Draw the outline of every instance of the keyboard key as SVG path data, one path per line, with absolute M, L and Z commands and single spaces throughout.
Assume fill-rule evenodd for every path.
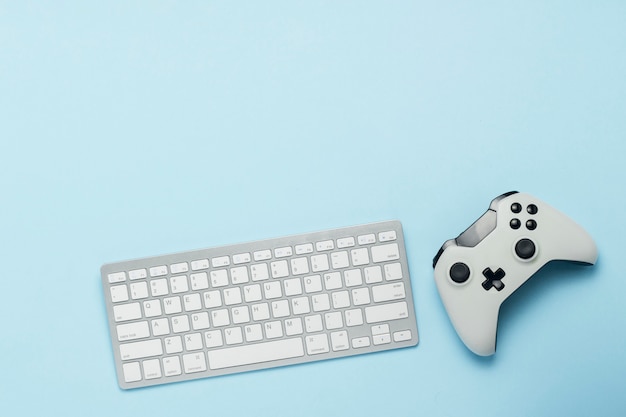
M 212 322 L 214 327 L 217 327 L 226 326 L 230 324 L 229 314 L 227 309 L 221 309 L 219 310 L 214 310 L 211 312 L 211 316 Z
M 393 338 L 394 342 L 399 342 L 411 340 L 411 331 L 409 330 L 405 330 L 403 331 L 394 332 L 393 334 Z
M 182 340 L 181 336 L 173 336 L 164 339 L 165 349 L 167 354 L 170 354 L 179 353 L 183 351 L 183 347 Z
M 124 272 L 116 272 L 118 273 L 114 273 L 108 274 L 108 282 L 111 283 L 115 283 L 122 282 L 126 280 L 126 273 Z
M 239 267 L 231 268 L 230 273 L 231 271 L 231 281 L 233 285 L 236 285 L 245 283 L 249 282 L 248 270 L 246 266 L 241 266 L 243 267 Z
M 352 309 L 350 310 L 346 310 L 344 314 L 345 314 L 345 318 L 346 326 L 351 327 L 363 325 L 363 319 L 362 310 L 360 309 Z
M 187 262 L 180 262 L 182 263 L 178 263 L 170 265 L 170 272 L 173 274 L 180 274 L 188 272 L 188 266 Z
M 271 321 L 273 322 L 268 322 L 264 323 L 265 334 L 267 339 L 272 339 L 279 338 L 283 336 L 282 326 L 280 321 Z
M 380 243 L 384 242 L 396 240 L 397 236 L 395 231 L 391 230 L 392 231 L 380 232 L 378 235 L 378 239 Z
M 293 319 L 289 319 L 285 320 L 285 334 L 288 336 L 298 335 L 303 333 L 302 321 L 301 318 L 291 318 Z
M 194 294 L 190 294 L 183 296 L 184 311 L 193 311 L 200 310 L 202 307 L 202 303 L 200 294 L 196 293 L 192 293 Z
M 116 322 L 124 321 L 133 320 L 141 318 L 141 311 L 140 304 L 137 302 L 133 303 L 120 305 L 115 305 L 113 308 L 114 318 Z
M 341 273 L 337 272 L 332 272 L 334 273 L 330 273 L 324 274 L 324 281 L 325 289 L 328 290 L 338 289 L 342 287 L 342 284 Z
M 144 301 L 143 304 L 145 315 L 148 318 L 158 316 L 162 314 L 161 305 L 160 301 L 157 299 L 154 300 Z
M 213 331 L 209 331 L 205 332 L 205 344 L 206 348 L 211 348 L 218 347 L 223 345 L 223 340 L 222 335 L 220 330 L 211 330 Z
M 358 241 L 359 245 L 364 245 L 371 244 L 376 242 L 376 238 L 374 234 L 368 234 L 364 235 L 358 236 Z
M 110 287 L 110 289 L 111 301 L 114 303 L 127 301 L 129 298 L 127 285 L 118 285 Z
M 323 330 L 323 327 L 321 315 L 317 315 L 309 316 L 305 317 L 305 323 L 306 331 L 309 333 L 321 331 Z
M 288 262 L 283 260 L 284 261 L 276 261 L 271 263 L 271 267 L 272 275 L 273 278 L 281 278 L 285 277 L 289 275 Z
M 206 329 L 210 327 L 209 320 L 209 316 L 208 312 L 204 311 L 204 312 L 195 313 L 191 315 L 191 321 L 193 330 L 199 330 Z
M 262 327 L 260 324 L 254 324 L 246 326 L 245 325 L 244 331 L 245 337 L 247 342 L 250 342 L 259 341 L 263 339 Z
M 295 258 L 291 260 L 291 266 L 293 275 L 301 275 L 309 273 L 309 270 L 308 261 L 306 257 L 301 257 L 303 258 Z
M 130 290 L 131 296 L 133 300 L 138 299 L 148 298 L 149 297 L 148 286 L 147 282 L 144 281 L 140 282 L 130 283 Z
M 307 354 L 312 355 L 324 353 L 329 353 L 329 348 L 328 337 L 326 334 L 322 333 L 323 334 L 311 335 L 306 336 Z
M 396 283 L 374 286 L 372 288 L 372 295 L 374 302 L 378 303 L 383 302 L 400 299 L 404 299 L 406 297 L 405 290 L 403 281 Z
M 207 354 L 209 364 L 209 368 L 213 370 L 252 364 L 257 363 L 267 362 L 304 356 L 304 350 L 301 338 L 291 338 L 267 342 L 208 351 Z
M 182 307 L 180 297 L 176 296 L 174 297 L 170 297 L 163 299 L 163 304 L 164 310 L 166 314 L 174 314 L 179 313 L 182 311 Z
M 364 305 L 369 304 L 371 300 L 370 299 L 369 289 L 366 287 L 361 287 L 363 288 L 358 288 L 352 289 L 352 296 L 353 304 L 356 306 Z
M 149 269 L 151 278 L 152 277 L 158 277 L 167 275 L 168 271 L 167 270 L 167 266 L 163 265 L 159 266 L 156 266 Z
M 213 258 L 211 260 L 211 265 L 215 268 L 223 267 L 226 266 L 230 265 L 230 258 L 227 256 L 223 256 L 219 257 Z
M 362 280 L 361 270 L 359 269 L 351 269 L 353 270 L 348 270 L 344 271 L 344 279 L 346 287 L 351 287 L 358 286 L 362 285 L 363 281 Z
M 215 270 L 210 272 L 211 280 L 211 284 L 213 288 L 223 287 L 229 285 L 228 273 L 226 269 L 222 269 L 218 270 Z
M 240 264 L 247 263 L 251 261 L 251 256 L 249 252 L 238 254 L 233 255 L 233 264 L 237 265 Z
M 205 357 L 203 353 L 194 353 L 183 355 L 184 372 L 188 374 L 198 372 L 202 372 L 207 370 Z
M 155 319 L 151 321 L 151 325 L 152 331 L 153 336 L 160 336 L 169 334 L 170 332 L 169 322 L 167 318 L 158 318 L 160 319 Z
M 308 243 L 304 244 L 296 245 L 295 248 L 296 254 L 299 255 L 308 254 L 313 252 L 313 244 L 311 243 Z
M 387 324 L 383 324 L 379 325 L 371 326 L 371 332 L 373 336 L 379 335 L 382 334 L 388 334 L 390 330 L 389 329 L 389 325 Z
M 311 256 L 311 268 L 313 272 L 320 272 L 325 271 L 329 269 L 328 256 L 325 254 L 320 254 L 322 255 L 317 255 Z
M 185 336 L 185 350 L 190 351 L 202 349 L 203 345 L 202 344 L 202 337 L 200 333 L 193 333 Z
M 305 292 L 307 293 L 311 293 L 318 292 L 322 291 L 321 279 L 320 275 L 312 275 L 314 276 L 309 276 L 304 278 Z
M 133 342 L 120 345 L 120 355 L 122 360 L 130 360 L 144 358 L 163 354 L 162 344 L 160 339 L 152 339 L 154 340 L 149 340 L 137 342 Z
M 312 302 L 313 310 L 314 312 L 318 312 L 325 311 L 330 309 L 330 298 L 328 294 L 324 293 L 325 294 L 321 294 L 312 296 Z
M 262 263 L 260 264 L 256 264 L 251 266 L 251 273 L 252 281 L 260 281 L 269 279 L 269 272 L 268 267 L 266 263 Z
M 249 308 L 248 306 L 242 306 L 238 307 L 235 307 L 231 309 L 231 313 L 234 325 L 235 324 L 239 324 L 246 323 L 250 321 L 250 317 Z
M 330 330 L 342 328 L 343 326 L 342 313 L 339 311 L 335 311 L 333 312 L 325 313 L 324 317 L 325 321 L 326 329 Z
M 268 260 L 272 258 L 272 255 L 270 250 L 260 250 L 262 251 L 257 251 L 253 253 L 254 259 L 255 261 L 259 261 Z
M 359 266 L 369 264 L 369 257 L 368 253 L 367 248 L 358 248 L 360 249 L 355 249 L 351 250 L 352 264 L 354 266 Z
M 208 259 L 202 259 L 198 260 L 192 261 L 191 266 L 192 270 L 195 271 L 199 270 L 208 269 L 209 267 L 209 263 Z
M 355 246 L 355 241 L 354 237 L 345 237 L 347 238 L 343 238 L 337 239 L 337 248 L 341 249 L 342 248 L 346 248 Z
M 401 264 L 399 263 L 392 263 L 394 264 L 389 264 L 385 265 L 384 270 L 385 268 L 385 278 L 387 281 L 398 280 L 403 278 L 402 273 Z
M 350 305 L 349 291 L 339 291 L 337 292 L 332 293 L 333 307 L 334 309 L 349 307 Z
M 182 316 L 175 316 L 171 318 L 172 326 L 172 331 L 175 333 L 181 333 L 186 332 L 190 330 L 190 326 L 188 318 L 188 316 L 184 315 L 180 315 Z
M 163 365 L 163 371 L 166 376 L 174 376 L 182 374 L 180 360 L 178 356 L 174 356 L 172 357 L 167 357 L 162 359 Z
M 149 326 L 147 321 L 138 322 L 118 325 L 116 327 L 117 334 L 118 341 L 127 341 L 144 338 L 150 336 Z
M 143 279 L 147 278 L 147 272 L 145 268 L 134 270 L 129 271 L 128 275 L 130 280 L 134 280 Z
M 261 291 L 261 287 L 258 283 L 253 285 L 245 286 L 243 289 L 245 302 L 251 302 L 260 301 L 262 298 Z
M 293 252 L 291 246 L 286 246 L 288 247 L 284 247 L 276 248 L 274 251 L 274 255 L 276 258 L 280 258 L 292 256 Z
M 369 284 L 375 283 L 382 282 L 382 276 L 381 267 L 377 265 L 377 266 L 368 267 L 364 268 L 365 280 L 366 283 Z
M 387 344 L 391 342 L 391 338 L 389 334 L 384 334 L 380 335 L 372 336 L 372 341 L 374 345 L 376 345 Z
M 219 290 L 215 290 L 211 291 L 205 292 L 202 295 L 204 302 L 204 306 L 208 309 L 222 306 L 222 303 L 221 294 Z
M 347 268 L 349 265 L 348 251 L 342 251 L 340 252 L 335 252 L 331 254 L 331 260 L 333 269 Z
M 150 281 L 151 293 L 152 296 L 154 297 L 166 295 L 168 294 L 168 287 L 167 280 L 163 278 L 164 279 L 159 279 Z
M 331 333 L 331 343 L 333 351 L 340 351 L 349 349 L 349 343 L 348 334 L 345 330 Z
M 372 254 L 372 260 L 376 263 L 390 261 L 399 259 L 399 248 L 397 243 L 390 244 L 382 245 L 378 246 L 374 246 L 371 248 Z
M 190 275 L 191 289 L 195 291 L 199 290 L 208 289 L 209 287 L 208 276 L 206 272 L 200 272 L 202 273 L 198 273 L 192 274 Z
M 123 366 L 124 379 L 127 383 L 139 381 L 141 380 L 141 373 L 140 366 L 139 362 L 134 362 L 130 363 L 125 363 Z
M 309 301 L 308 297 L 297 297 L 291 299 L 292 309 L 293 315 L 307 314 L 310 312 L 310 308 Z
M 352 347 L 355 348 L 360 348 L 369 347 L 370 345 L 370 341 L 369 337 L 365 336 L 365 337 L 352 338 Z
M 293 296 L 302 294 L 302 288 L 301 279 L 299 278 L 293 278 L 291 279 L 286 279 L 283 281 L 284 287 L 284 292 L 285 296 Z
M 162 376 L 161 372 L 160 363 L 159 359 L 150 359 L 152 360 L 147 360 L 142 363 L 144 371 L 144 378 L 147 380 L 159 378 Z
M 407 302 L 397 302 L 394 303 L 372 306 L 365 308 L 366 323 L 374 323 L 388 321 L 405 318 L 408 316 Z
M 334 249 L 334 244 L 333 240 L 324 240 L 326 241 L 317 242 L 316 245 L 316 249 L 318 252 L 331 250 Z
M 171 292 L 175 294 L 180 293 L 186 292 L 189 290 L 188 285 L 187 276 L 182 275 L 184 276 L 179 276 L 171 277 L 170 280 L 170 284 Z
M 275 281 L 271 282 L 264 283 L 263 286 L 265 297 L 267 299 L 273 299 L 282 297 L 282 294 L 281 285 L 279 281 Z
M 233 328 L 229 328 L 224 330 L 224 335 L 226 344 L 228 345 L 239 344 L 243 342 L 243 335 L 241 327 L 237 327 Z

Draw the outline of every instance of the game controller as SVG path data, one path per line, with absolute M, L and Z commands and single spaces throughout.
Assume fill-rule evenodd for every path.
M 589 234 L 571 219 L 538 199 L 526 193 L 508 192 L 494 199 L 485 213 L 457 238 L 446 241 L 433 260 L 434 274 L 438 291 L 452 323 L 460 338 L 471 351 L 483 357 L 495 354 L 498 317 L 501 304 L 515 291 L 547 263 L 554 260 L 572 261 L 591 265 L 597 261 L 597 248 Z

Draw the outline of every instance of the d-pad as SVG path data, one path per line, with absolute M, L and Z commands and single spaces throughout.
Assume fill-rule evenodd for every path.
M 486 279 L 482 284 L 482 285 L 485 290 L 489 290 L 493 287 L 495 287 L 497 291 L 501 291 L 505 286 L 501 281 L 505 274 L 504 270 L 499 268 L 494 272 L 489 268 L 487 268 L 482 272 Z

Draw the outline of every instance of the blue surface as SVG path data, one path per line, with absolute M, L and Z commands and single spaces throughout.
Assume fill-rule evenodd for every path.
M 141 415 L 458 416 L 614 416 L 626 414 L 626 281 L 624 277 L 626 106 L 626 3 L 622 1 L 478 2 L 170 2 L 53 2 L 0 2 L 0 256 L 2 261 L 0 414 L 86 416 Z M 117 388 L 99 274 L 101 263 L 389 219 L 403 220 L 421 341 L 415 348 L 125 392 Z M 595 237 L 601 255 L 596 267 L 550 264 L 502 307 L 496 356 L 484 360 L 469 353 L 454 333 L 438 297 L 432 277 L 431 259 L 443 241 L 458 234 L 484 211 L 492 197 L 512 189 L 530 192 L 574 218 Z

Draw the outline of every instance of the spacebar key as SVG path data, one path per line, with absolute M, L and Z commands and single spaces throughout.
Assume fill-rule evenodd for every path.
M 210 369 L 214 370 L 219 369 L 244 365 L 259 363 L 304 356 L 304 352 L 303 343 L 301 338 L 293 338 L 269 342 L 208 351 L 207 354 Z

